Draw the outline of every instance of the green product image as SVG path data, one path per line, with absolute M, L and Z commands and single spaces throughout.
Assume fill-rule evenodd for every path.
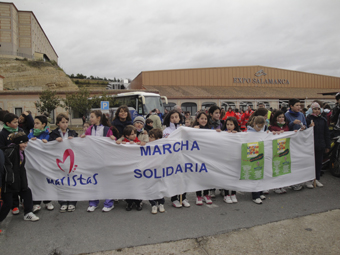
M 291 173 L 291 167 L 290 146 L 290 138 L 283 138 L 281 139 L 273 140 L 272 143 L 273 152 L 272 165 L 273 172 L 272 177 L 277 177 L 282 175 Z
M 242 154 L 241 163 L 241 173 L 240 180 L 258 180 L 263 179 L 264 171 L 264 144 L 262 140 L 258 142 L 246 143 L 242 144 L 242 149 L 241 156 Z

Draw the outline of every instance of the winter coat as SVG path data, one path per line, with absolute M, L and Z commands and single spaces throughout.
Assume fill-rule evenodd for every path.
M 59 128 L 57 128 L 53 130 L 50 134 L 49 140 L 47 141 L 53 141 L 60 137 L 64 138 L 61 133 L 61 132 Z M 67 128 L 67 137 L 78 137 L 78 135 L 76 131 L 72 130 L 71 130 Z
M 235 112 L 231 111 L 230 113 L 228 110 L 222 120 L 225 120 L 229 117 L 236 117 Z
M 153 126 L 154 128 L 158 128 L 160 129 L 162 128 L 162 124 L 160 118 L 157 114 L 151 114 L 148 118 L 152 120 L 153 122 Z
M 151 127 L 146 124 L 145 125 L 144 130 L 146 130 L 149 134 L 149 131 L 153 129 L 153 127 Z
M 100 126 L 92 125 L 86 130 L 85 135 L 99 136 L 102 137 L 110 137 L 112 135 L 112 131 L 109 127 L 101 125 Z
M 7 146 L 12 143 L 11 141 L 7 139 L 10 134 L 11 134 L 8 130 L 4 129 L 2 129 L 2 131 L 0 133 L 0 147 L 4 147 Z M 19 128 L 18 127 L 18 132 L 23 132 L 23 129 Z
M 165 128 L 163 131 L 163 138 L 166 138 L 167 137 L 180 126 L 180 124 L 176 124 L 176 126 L 174 123 L 170 123 L 170 126 Z
M 330 136 L 327 121 L 324 117 L 321 116 L 317 117 L 311 114 L 307 116 L 307 123 L 308 127 L 311 123 L 312 119 L 315 125 L 314 128 L 314 142 L 315 150 L 325 150 L 326 148 L 330 149 Z
M 300 112 L 296 113 L 297 116 L 296 116 L 288 111 L 285 114 L 286 119 L 288 123 L 289 129 L 291 131 L 298 130 L 302 127 L 301 126 L 300 124 L 296 124 L 292 123 L 297 119 L 300 120 L 305 127 L 308 128 L 304 114 Z
M 10 164 L 10 165 L 5 164 L 2 179 L 2 192 L 7 193 L 14 193 L 26 190 L 28 189 L 28 185 L 26 172 L 25 165 L 25 154 L 24 156 L 24 160 L 22 161 L 20 165 L 20 152 L 19 145 L 10 145 L 8 149 L 6 149 L 6 153 L 8 153 L 8 157 Z
M 38 136 L 36 136 L 36 138 L 42 140 L 44 139 L 49 140 L 49 130 L 47 129 Z M 35 137 L 34 134 L 34 130 L 32 129 L 28 135 L 28 139 L 30 139 L 34 137 Z
M 113 120 L 111 124 L 111 125 L 116 127 L 120 134 L 121 135 L 123 135 L 123 131 L 126 126 L 129 125 L 133 125 L 133 122 L 131 121 L 126 121 L 122 122 L 118 119 L 120 118 L 117 118 Z
M 336 106 L 333 108 L 331 116 L 331 122 L 334 123 L 334 130 L 340 130 L 340 107 L 337 103 Z

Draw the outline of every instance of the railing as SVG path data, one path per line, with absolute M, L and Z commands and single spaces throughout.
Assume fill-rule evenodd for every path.
M 33 59 L 34 59 L 34 55 L 24 54 L 25 53 L 20 53 L 13 51 L 0 51 L 0 55 L 12 55 L 26 58 Z

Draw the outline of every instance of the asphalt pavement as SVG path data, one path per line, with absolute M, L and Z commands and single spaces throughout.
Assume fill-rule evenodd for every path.
M 166 198 L 165 213 L 151 214 L 151 207 L 148 202 L 144 200 L 144 207 L 142 211 L 133 210 L 129 212 L 125 211 L 125 201 L 119 201 L 111 212 L 103 213 L 100 208 L 91 213 L 85 212 L 89 202 L 83 201 L 78 203 L 76 211 L 71 213 L 59 213 L 59 206 L 57 202 L 53 202 L 56 207 L 54 211 L 48 211 L 44 208 L 36 214 L 41 218 L 38 222 L 23 222 L 23 212 L 16 216 L 9 215 L 0 227 L 4 231 L 0 236 L 0 255 L 15 254 L 83 254 L 117 250 L 119 253 L 123 248 L 140 246 L 153 244 L 166 245 L 173 241 L 185 242 L 185 240 L 208 240 L 232 233 L 236 230 L 248 229 L 256 226 L 260 227 L 268 223 L 277 222 L 332 210 L 340 209 L 340 178 L 334 178 L 327 170 L 321 180 L 325 186 L 321 188 L 305 189 L 298 191 L 289 190 L 286 194 L 275 194 L 272 190 L 262 205 L 258 205 L 252 202 L 250 193 L 237 192 L 237 197 L 239 202 L 235 204 L 226 204 L 221 196 L 217 195 L 212 205 L 195 206 L 195 193 L 189 193 L 188 198 L 191 203 L 191 208 L 175 208 L 171 206 L 170 199 Z M 203 251 L 203 254 L 224 254 L 217 251 Z M 191 254 L 189 244 L 187 249 L 182 250 Z M 277 254 L 289 254 L 279 250 Z M 335 235 L 334 242 L 340 238 Z M 256 237 L 256 230 L 252 235 Z M 157 251 L 149 254 L 158 254 Z M 256 252 L 248 254 L 261 254 Z M 100 206 L 104 205 L 102 200 Z M 175 254 L 181 253 L 169 252 Z

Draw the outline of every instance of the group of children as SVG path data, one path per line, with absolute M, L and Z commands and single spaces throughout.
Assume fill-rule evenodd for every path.
M 10 185 L 7 179 L 8 171 L 7 168 L 1 182 L 2 186 L 1 195 L 3 204 L 0 210 L 0 222 L 5 218 L 11 209 L 13 213 L 18 213 L 18 196 L 23 200 L 24 208 L 24 219 L 33 221 L 40 220 L 34 213 L 41 210 L 41 201 L 34 201 L 30 188 L 28 187 L 25 166 L 25 149 L 29 140 L 39 139 L 46 143 L 54 140 L 61 142 L 65 139 L 71 139 L 78 136 L 76 132 L 68 128 L 69 119 L 67 114 L 59 114 L 56 119 L 57 128 L 50 132 L 46 116 L 36 116 L 34 120 L 34 126 L 27 136 L 19 126 L 18 116 L 8 112 L 4 118 L 4 127 L 0 134 L 0 147 L 8 146 L 4 152 L 12 165 L 12 170 L 15 178 Z M 90 124 L 84 123 L 84 133 L 79 137 L 84 138 L 89 135 L 94 136 L 108 137 L 118 144 L 135 143 L 141 146 L 159 139 L 165 139 L 181 125 L 182 115 L 176 110 L 172 110 L 164 117 L 165 130 L 152 128 L 152 121 L 139 116 L 132 121 L 128 106 L 120 106 L 116 111 L 114 120 L 110 124 L 104 113 L 99 110 L 92 111 L 90 115 Z M 300 102 L 297 98 L 289 101 L 290 108 L 288 112 L 276 111 L 271 120 L 270 126 L 266 123 L 268 110 L 264 108 L 259 108 L 249 118 L 246 132 L 271 132 L 275 134 L 295 130 L 303 130 L 309 127 L 314 127 L 316 174 L 316 185 L 321 188 L 320 175 L 323 152 L 330 148 L 330 143 L 327 122 L 320 114 L 320 106 L 316 103 L 312 104 L 313 113 L 306 119 L 300 111 Z M 235 117 L 227 117 L 225 121 L 221 120 L 221 109 L 217 106 L 211 106 L 208 113 L 201 111 L 197 115 L 192 125 L 188 125 L 185 121 L 185 126 L 202 129 L 212 129 L 220 132 L 237 133 L 241 131 L 238 121 Z M 211 197 L 215 197 L 215 189 L 196 191 L 196 205 L 213 204 Z M 172 205 L 177 208 L 184 207 L 191 207 L 185 193 L 171 197 Z M 238 202 L 236 196 L 236 191 L 225 189 L 221 190 L 224 202 L 229 204 Z M 165 211 L 164 205 L 165 199 L 149 200 L 152 207 L 151 212 L 154 214 Z M 77 201 L 58 201 L 60 205 L 60 212 L 73 212 L 76 208 Z M 143 210 L 143 200 L 126 199 L 126 210 L 130 211 L 134 207 L 138 210 Z M 260 205 L 265 198 L 264 192 L 252 192 L 252 201 Z M 114 198 L 107 198 L 104 203 L 103 212 L 110 212 L 114 207 Z M 86 211 L 91 212 L 96 210 L 99 204 L 99 200 L 91 200 Z M 47 210 L 53 210 L 54 206 L 51 201 L 43 201 Z M 276 193 L 281 194 L 287 190 L 283 187 L 275 189 Z M 293 186 L 293 190 L 301 190 L 302 184 Z M 308 188 L 314 188 L 312 181 L 307 183 Z M 0 167 L 7 166 L 5 162 L 0 162 Z M 4 159 L 0 153 L 0 161 Z M 0 168 L 0 173 L 4 172 Z

